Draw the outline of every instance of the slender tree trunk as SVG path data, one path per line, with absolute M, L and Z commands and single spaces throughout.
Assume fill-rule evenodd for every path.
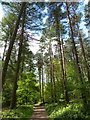
M 62 72 L 63 83 L 64 91 L 64 95 L 65 103 L 68 104 L 69 102 L 69 97 L 67 87 L 67 83 L 66 72 L 65 63 L 65 59 L 63 51 L 62 47 L 63 49 L 63 47 L 62 43 L 63 45 L 62 41 L 60 29 L 60 25 L 59 27 L 60 23 L 58 11 L 58 7 L 55 11 L 54 18 L 56 22 L 56 30 L 58 41 L 60 51 L 60 55 L 61 59 L 60 60 Z
M 62 72 L 63 84 L 64 89 L 64 93 L 65 103 L 68 104 L 69 103 L 69 99 L 67 87 L 67 83 L 66 72 L 64 67 L 65 67 L 63 59 L 64 61 L 64 59 L 62 55 L 61 43 L 60 38 L 61 37 L 58 37 L 59 46 L 60 50 L 60 55 L 61 59 L 60 60 Z
M 74 39 L 74 36 L 72 27 L 71 20 L 69 14 L 70 14 L 69 11 L 68 3 L 66 1 L 66 6 L 67 12 L 69 23 L 71 36 L 72 43 L 74 51 L 76 63 L 77 64 L 77 68 L 80 81 L 80 84 L 83 86 L 84 85 L 82 77 L 81 72 L 79 61 L 76 47 Z M 82 98 L 84 105 L 87 105 L 87 102 L 86 97 L 81 87 L 81 92 Z
M 54 101 L 53 88 L 53 81 L 52 68 L 52 55 L 51 57 L 52 53 L 51 44 L 50 42 L 49 50 L 50 60 L 50 79 L 51 89 L 51 93 L 52 103 Z
M 79 29 L 79 25 L 77 24 L 78 31 L 78 35 L 80 44 L 82 50 L 82 54 L 84 59 L 85 65 L 87 71 L 87 75 L 89 83 L 90 83 L 90 76 L 89 65 L 88 64 L 86 55 L 84 47 L 82 38 L 81 33 Z
M 47 71 L 45 72 L 47 72 L 46 76 L 47 74 L 46 79 L 47 77 L 46 82 L 47 83 L 49 83 L 49 78 L 50 80 L 49 76 L 50 76 L 48 65 L 47 67 Z
M 56 90 L 56 96 L 57 102 L 59 102 L 60 94 L 58 91 L 60 90 L 60 86 L 56 84 L 57 85 Z M 55 75 L 56 83 L 59 83 L 60 82 L 57 75 Z
M 22 61 L 21 66 L 21 73 L 23 73 L 24 67 L 24 61 Z
M 54 73 L 54 63 L 52 63 L 52 68 L 53 66 L 52 70 L 53 74 L 52 72 L 53 77 L 53 81 L 54 91 L 54 102 L 57 102 L 57 98 L 56 91 L 56 86 Z
M 39 76 L 39 80 L 40 92 L 40 102 L 41 100 L 41 96 L 42 98 L 41 93 L 41 68 L 38 68 Z
M 8 37 L 5 42 L 4 50 L 3 55 L 2 61 L 4 61 L 5 54 L 7 45 Z
M 84 63 L 87 73 L 87 77 L 90 84 L 90 75 L 89 66 L 87 61 L 87 57 L 84 46 L 81 33 L 79 27 L 79 26 L 76 20 L 77 20 L 77 16 L 74 10 L 73 8 L 73 10 L 75 19 L 75 23 L 77 27 L 78 31 L 78 35 L 81 48 L 83 57 L 84 59 L 85 65 Z
M 18 58 L 16 68 L 15 78 L 13 86 L 13 90 L 11 102 L 10 108 L 12 109 L 16 107 L 16 94 L 17 86 L 17 82 L 19 78 L 19 72 L 21 59 L 22 47 L 24 36 L 24 30 L 25 16 L 25 9 L 24 11 L 22 23 L 22 28 L 20 41 L 19 45 Z
M 5 82 L 5 79 L 7 72 L 8 65 L 10 58 L 11 53 L 13 46 L 16 36 L 18 28 L 20 21 L 20 19 L 24 9 L 26 3 L 24 1 L 21 6 L 20 12 L 17 20 L 16 23 L 13 35 L 12 36 L 12 40 L 11 38 L 9 46 L 6 57 L 3 68 L 2 73 L 2 86 Z
M 44 81 L 43 68 L 43 64 L 42 66 L 42 101 L 44 104 Z
M 70 102 L 69 101 L 69 99 L 67 87 L 67 81 L 66 74 L 66 70 L 65 57 L 64 52 L 63 39 L 61 37 L 61 46 L 62 56 L 63 66 L 64 78 L 64 85 L 65 89 L 64 87 L 65 91 L 64 89 L 65 94 L 64 92 L 66 99 L 66 103 Z

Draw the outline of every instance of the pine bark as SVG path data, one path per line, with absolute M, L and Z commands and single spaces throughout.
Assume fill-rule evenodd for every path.
M 53 89 L 53 80 L 52 67 L 52 53 L 51 44 L 50 42 L 49 50 L 50 62 L 50 79 L 51 91 L 51 95 L 52 101 L 50 102 L 54 102 L 54 98 Z
M 84 59 L 85 65 L 85 67 L 87 71 L 87 77 L 90 84 L 90 75 L 89 66 L 87 61 L 87 57 L 85 51 L 82 38 L 81 33 L 79 29 L 79 25 L 76 23 L 78 30 L 78 34 L 80 45 L 82 50 L 82 54 Z
M 5 79 L 7 72 L 8 65 L 10 58 L 13 46 L 16 36 L 18 28 L 20 21 L 20 19 L 24 9 L 26 3 L 23 2 L 21 6 L 21 7 L 18 18 L 16 22 L 15 28 L 13 33 L 12 38 L 10 41 L 9 46 L 5 60 L 2 72 L 2 85 L 4 85 L 5 81 Z
M 60 60 L 62 72 L 63 83 L 64 93 L 65 103 L 68 104 L 69 103 L 69 99 L 67 87 L 67 81 L 65 67 L 64 69 L 65 65 L 63 64 L 65 64 L 63 60 L 64 60 L 63 56 L 64 57 L 62 54 L 61 44 L 60 37 L 58 39 L 60 52 L 60 57 L 61 59 Z
M 25 10 L 24 8 L 23 20 L 22 21 L 22 25 L 21 36 L 19 46 L 18 57 L 16 67 L 15 80 L 14 78 L 13 89 L 12 96 L 10 108 L 12 109 L 16 107 L 16 94 L 17 86 L 17 82 L 19 78 L 19 74 L 20 66 L 21 58 L 22 48 L 24 36 L 24 30 L 25 16 Z
M 43 68 L 43 64 L 41 70 L 42 68 L 42 102 L 44 103 L 45 102 L 44 99 L 44 79 Z
M 56 89 L 56 85 L 54 72 L 54 63 L 52 63 L 52 70 L 53 82 L 54 94 L 54 102 L 57 102 L 57 98 Z
M 2 61 L 4 61 L 6 50 L 8 38 L 7 38 L 5 42 L 3 55 Z
M 84 84 L 82 77 L 81 72 L 79 61 L 79 60 L 76 47 L 74 39 L 74 35 L 71 22 L 69 10 L 68 3 L 66 1 L 66 6 L 67 12 L 69 23 L 71 36 L 72 43 L 75 56 L 75 59 L 77 67 L 79 77 L 80 83 L 83 87 Z M 84 105 L 87 105 L 87 102 L 86 97 L 81 87 L 81 94 Z
M 67 87 L 67 82 L 66 73 L 66 69 L 65 56 L 64 52 L 63 39 L 61 37 L 61 47 L 62 55 L 61 53 L 62 57 L 63 65 L 63 70 L 64 74 L 63 72 L 64 76 L 64 79 L 63 77 L 64 81 L 64 91 L 66 102 L 67 105 L 69 103 L 69 99 Z
M 90 74 L 88 62 L 87 57 L 85 50 L 83 41 L 81 33 L 79 27 L 78 22 L 75 20 L 77 20 L 77 16 L 74 10 L 73 9 L 74 14 L 75 24 L 77 28 L 78 32 L 78 36 L 81 48 L 83 57 L 84 59 L 84 63 L 87 73 L 87 77 L 90 84 Z
M 63 83 L 64 91 L 64 95 L 65 103 L 68 104 L 69 102 L 69 97 L 67 87 L 67 81 L 66 74 L 65 61 L 64 53 L 62 47 L 63 47 L 62 44 L 63 44 L 62 41 L 60 29 L 60 25 L 59 27 L 60 23 L 59 22 L 58 9 L 56 9 L 54 15 L 55 20 L 56 24 L 56 30 L 58 42 L 60 51 L 60 59 L 62 74 Z
M 39 85 L 40 87 L 39 86 L 40 90 L 40 102 L 41 100 L 41 68 L 39 66 L 38 70 L 39 74 Z

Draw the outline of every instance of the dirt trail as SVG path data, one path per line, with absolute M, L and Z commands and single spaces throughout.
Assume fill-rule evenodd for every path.
M 46 112 L 44 107 L 42 106 L 37 105 L 39 104 L 35 104 L 35 108 L 32 116 L 29 120 L 51 120 L 48 116 Z

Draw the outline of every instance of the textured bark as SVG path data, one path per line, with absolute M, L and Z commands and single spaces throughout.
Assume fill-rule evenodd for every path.
M 83 57 L 84 58 L 85 66 L 85 67 L 87 71 L 87 75 L 89 83 L 90 83 L 90 75 L 89 66 L 87 61 L 87 57 L 85 51 L 82 38 L 81 33 L 79 29 L 79 25 L 76 23 L 78 30 L 78 35 L 81 48 Z
M 44 81 L 43 68 L 43 64 L 42 66 L 42 101 L 44 104 Z
M 7 73 L 8 64 L 10 59 L 11 53 L 13 46 L 16 36 L 18 28 L 20 21 L 20 19 L 24 9 L 26 3 L 23 2 L 21 6 L 21 7 L 18 18 L 16 22 L 15 28 L 13 33 L 12 38 L 10 41 L 9 47 L 7 53 L 6 57 L 3 68 L 2 73 L 2 86 L 5 82 L 5 78 Z
M 54 94 L 54 102 L 58 102 L 57 101 L 56 88 L 55 78 L 54 71 L 54 63 L 52 63 L 52 70 L 53 82 Z
M 15 77 L 13 85 L 13 89 L 11 103 L 10 108 L 12 109 L 16 107 L 16 94 L 17 86 L 17 82 L 19 78 L 19 74 L 20 66 L 21 59 L 22 47 L 24 36 L 24 30 L 25 16 L 25 9 L 24 11 L 22 23 L 22 28 L 20 41 L 19 45 L 18 58 L 16 66 L 16 70 Z
M 80 31 L 78 22 L 77 21 L 77 16 L 73 8 L 74 15 L 75 23 L 75 24 L 77 28 L 78 32 L 78 36 L 81 48 L 83 57 L 84 58 L 84 62 L 85 64 L 84 63 L 87 73 L 87 77 L 90 84 L 90 75 L 89 66 L 86 53 L 85 50 L 83 41 L 82 36 Z
M 50 71 L 47 65 L 46 77 L 46 83 L 49 83 L 50 77 L 50 72 L 48 71 Z
M 50 78 L 51 90 L 51 94 L 52 102 L 54 102 L 54 98 L 53 89 L 53 80 L 52 67 L 52 53 L 51 42 L 49 46 L 49 50 L 50 62 Z
M 41 100 L 41 68 L 38 68 L 39 76 L 39 80 L 40 92 L 40 102 Z
M 62 54 L 61 44 L 60 37 L 58 39 L 60 52 L 60 60 L 62 72 L 63 83 L 64 93 L 65 103 L 68 104 L 69 103 L 69 99 L 67 87 L 67 81 L 65 67 L 64 69 L 65 65 L 63 64 L 65 64 L 63 60 L 64 60 L 63 56 L 64 57 Z
M 80 83 L 82 86 L 84 85 L 82 77 L 81 72 L 79 61 L 79 60 L 76 47 L 74 39 L 74 36 L 72 27 L 71 20 L 69 14 L 70 16 L 68 4 L 66 1 L 66 6 L 67 12 L 69 23 L 71 36 L 72 43 L 75 56 L 75 59 L 77 67 L 79 77 Z M 88 104 L 87 103 L 86 97 L 81 87 L 81 94 L 84 105 Z
M 63 80 L 64 78 L 64 92 L 66 100 L 66 104 L 69 103 L 69 99 L 67 87 L 67 83 L 66 72 L 66 68 L 65 57 L 64 52 L 63 39 L 61 37 L 61 47 L 62 55 L 61 53 L 62 57 L 63 65 L 63 70 L 64 74 L 63 72 L 64 76 Z
M 61 36 L 60 28 L 59 24 L 60 25 L 58 14 L 58 9 L 56 9 L 54 14 L 54 18 L 56 23 L 56 30 L 58 42 L 60 51 L 60 59 L 62 74 L 63 83 L 64 91 L 64 95 L 65 103 L 68 104 L 69 102 L 69 97 L 67 87 L 67 81 L 66 74 L 65 61 L 64 53 L 63 49 L 63 45 L 61 44 L 63 44 Z
M 24 68 L 24 61 L 22 61 L 21 66 L 21 74 L 23 72 Z
M 4 61 L 4 59 L 6 51 L 7 44 L 8 38 L 7 38 L 5 42 L 3 55 L 2 61 Z

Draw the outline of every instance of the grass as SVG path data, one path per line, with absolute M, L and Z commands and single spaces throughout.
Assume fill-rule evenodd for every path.
M 68 104 L 67 106 L 61 105 L 57 103 L 52 103 L 54 104 L 45 104 L 45 107 L 49 117 L 52 118 L 54 118 L 56 120 L 90 120 L 90 111 L 86 112 L 83 108 L 82 104 L 78 103 L 80 104 L 75 103 L 73 104 Z
M 2 119 L 5 120 L 7 118 L 8 119 L 12 119 L 12 120 L 16 119 L 20 120 L 18 119 L 22 120 L 26 120 L 32 116 L 33 109 L 33 105 L 20 105 L 22 106 L 18 106 L 18 108 L 11 110 L 13 109 L 10 109 L 4 108 L 2 112 Z

